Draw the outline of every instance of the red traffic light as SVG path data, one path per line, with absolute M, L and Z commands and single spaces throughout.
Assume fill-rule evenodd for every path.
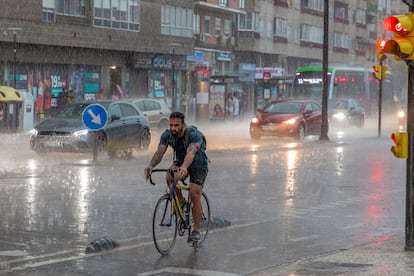
M 389 16 L 384 20 L 383 25 L 384 30 L 390 31 L 399 35 L 403 36 L 409 34 L 412 30 L 413 32 L 413 15 L 411 14 L 408 14 L 404 15 L 395 15 Z
M 401 35 L 408 34 L 411 30 L 404 28 L 398 17 L 399 16 L 389 16 L 384 20 L 383 25 L 384 29 L 389 31 L 397 33 Z
M 391 138 L 396 145 L 398 142 L 397 138 L 395 133 L 392 133 L 391 136 Z

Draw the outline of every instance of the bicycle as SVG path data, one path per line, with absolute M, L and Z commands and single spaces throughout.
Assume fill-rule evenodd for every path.
M 198 241 L 190 241 L 190 235 L 192 226 L 191 199 L 189 195 L 189 187 L 182 179 L 178 183 L 174 181 L 174 174 L 177 170 L 167 169 L 153 169 L 151 173 L 158 172 L 167 172 L 171 174 L 171 182 L 165 194 L 159 198 L 155 206 L 152 224 L 152 230 L 154 245 L 160 254 L 165 255 L 169 253 L 174 247 L 178 232 L 179 236 L 184 236 L 185 232 L 188 231 L 188 237 L 187 242 L 194 248 L 194 252 L 204 244 L 210 227 L 211 219 L 209 200 L 206 193 L 203 190 L 201 194 L 202 212 L 200 238 Z M 186 203 L 182 206 L 174 188 L 188 192 Z M 150 174 L 149 179 L 151 184 L 155 185 Z

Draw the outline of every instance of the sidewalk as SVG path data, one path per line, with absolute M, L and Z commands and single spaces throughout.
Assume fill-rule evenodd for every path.
M 294 276 L 327 275 L 358 275 L 381 276 L 390 275 L 394 276 L 410 275 L 414 275 L 414 251 L 404 251 L 405 241 L 405 236 L 402 234 L 400 235 L 379 238 L 374 242 L 361 245 L 350 248 L 328 253 L 324 255 L 305 260 L 301 260 L 288 264 L 263 270 L 263 271 L 251 274 L 251 276 L 286 275 Z

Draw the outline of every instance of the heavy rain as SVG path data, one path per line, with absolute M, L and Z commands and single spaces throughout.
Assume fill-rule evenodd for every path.
M 401 268 L 410 270 L 413 262 L 405 258 L 395 261 L 404 249 L 400 242 L 393 258 L 385 258 L 375 247 L 387 241 L 402 242 L 406 224 L 406 160 L 409 150 L 398 145 L 408 132 L 407 66 L 398 59 L 413 60 L 404 47 L 392 60 L 389 46 L 380 51 L 375 38 L 384 37 L 381 22 L 395 10 L 408 11 L 408 1 L 312 1 L 208 0 L 204 1 L 156 0 L 96 0 L 28 1 L 24 5 L 8 0 L 0 12 L 0 175 L 0 275 L 203 275 L 207 276 L 322 275 L 391 275 Z M 147 179 L 152 169 L 167 169 L 173 164 L 180 168 L 174 174 L 187 174 L 191 193 L 181 186 L 185 202 L 166 185 L 166 174 L 155 172 Z M 155 162 L 167 147 L 162 161 Z M 196 201 L 202 189 L 200 206 Z M 369 245 L 369 255 L 362 249 Z

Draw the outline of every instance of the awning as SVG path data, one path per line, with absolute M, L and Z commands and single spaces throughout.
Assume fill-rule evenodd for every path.
M 0 86 L 0 102 L 2 102 L 17 101 L 22 102 L 23 100 L 21 93 L 19 91 L 12 87 L 6 86 Z

